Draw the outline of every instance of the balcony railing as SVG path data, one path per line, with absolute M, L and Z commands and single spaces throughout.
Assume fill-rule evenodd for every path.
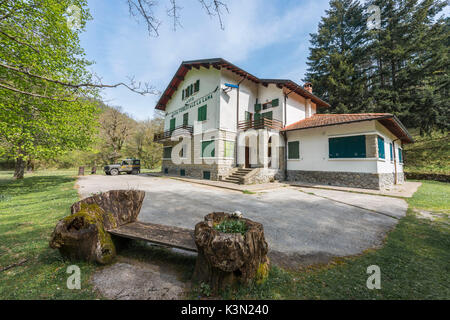
M 263 118 L 252 120 L 240 121 L 238 125 L 239 130 L 259 129 L 267 129 L 280 130 L 284 127 L 281 121 L 269 119 L 263 117 Z
M 192 135 L 193 131 L 193 126 L 187 125 L 181 125 L 171 130 L 163 131 L 165 132 L 156 133 L 154 136 L 154 141 L 159 141 L 163 140 L 168 139 L 173 136 L 175 136 L 183 134 L 187 132 Z

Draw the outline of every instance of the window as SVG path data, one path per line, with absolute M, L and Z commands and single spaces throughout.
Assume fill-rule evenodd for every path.
M 403 163 L 403 159 L 402 150 L 401 148 L 398 148 L 399 162 L 402 163 Z
M 209 140 L 211 141 L 202 141 L 202 157 L 215 157 L 215 141 L 213 140 Z
M 329 158 L 366 158 L 366 154 L 365 135 L 360 136 L 356 136 L 333 138 L 329 138 Z
M 245 111 L 245 120 L 248 121 L 252 120 L 252 113 L 251 113 L 247 111 Z
M 210 171 L 203 171 L 203 179 L 209 180 L 211 179 L 211 175 Z
M 168 168 L 164 168 L 164 174 L 168 174 Z
M 224 141 L 224 148 L 225 152 L 224 153 L 224 157 L 234 157 L 234 152 L 235 142 L 233 141 Z
M 207 120 L 207 106 L 205 105 L 203 106 L 198 108 L 198 121 L 203 121 Z
M 383 159 L 385 159 L 385 148 L 384 139 L 382 137 L 378 136 L 377 138 L 378 144 L 378 158 Z
M 199 91 L 200 87 L 200 80 L 198 80 L 193 84 L 191 84 L 186 87 L 186 88 L 182 90 L 182 100 L 186 99 L 187 98 L 195 93 Z
M 185 173 L 185 169 L 180 169 L 180 176 L 185 176 L 186 174 Z
M 279 106 L 279 99 L 276 99 L 272 100 L 272 107 L 276 107 Z
M 272 120 L 273 116 L 273 112 L 271 111 L 269 112 L 263 113 L 262 116 L 264 118 Z
M 173 131 L 175 128 L 176 122 L 176 118 L 174 118 L 170 120 L 170 131 Z
M 194 88 L 194 92 L 198 92 L 200 88 L 200 80 L 197 80 L 195 83 Z
M 392 162 L 394 160 L 393 153 L 393 145 L 394 144 L 390 143 L 390 161 Z
M 288 142 L 288 158 L 289 160 L 294 159 L 300 159 L 299 154 L 299 141 L 290 141 L 292 142 Z
M 184 113 L 183 116 L 183 126 L 187 126 L 188 124 L 189 117 L 189 113 Z
M 172 147 L 164 147 L 163 152 L 163 158 L 166 159 L 171 159 Z

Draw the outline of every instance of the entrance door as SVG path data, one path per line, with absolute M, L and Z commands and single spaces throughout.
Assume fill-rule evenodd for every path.
M 245 148 L 245 168 L 250 168 L 250 163 L 249 159 L 250 155 L 250 149 L 247 145 Z

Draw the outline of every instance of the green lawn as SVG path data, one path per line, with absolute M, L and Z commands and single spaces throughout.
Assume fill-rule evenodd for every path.
M 223 298 L 248 299 L 450 299 L 450 228 L 448 215 L 450 211 L 450 184 L 436 182 L 424 182 L 413 198 L 408 201 L 410 207 L 406 217 L 402 219 L 394 230 L 389 234 L 384 247 L 378 250 L 370 250 L 363 255 L 357 257 L 338 259 L 325 266 L 319 266 L 291 272 L 286 272 L 278 268 L 272 268 L 267 282 L 262 285 L 223 294 Z M 381 270 L 381 290 L 369 290 L 366 286 L 368 275 L 366 271 L 369 265 L 378 265 Z M 425 209 L 447 214 L 444 219 L 433 221 L 419 218 L 412 209 Z
M 75 171 L 63 171 L 59 170 L 27 175 L 23 181 L 15 181 L 11 179 L 12 172 L 0 172 L 0 270 L 6 267 L 25 260 L 24 264 L 0 272 L 0 300 L 7 299 L 90 299 L 97 298 L 88 284 L 89 277 L 96 266 L 81 262 L 71 263 L 63 261 L 57 250 L 49 249 L 48 242 L 52 231 L 57 221 L 63 217 L 69 214 L 70 205 L 78 200 L 77 192 L 74 188 L 75 180 Z M 72 264 L 77 264 L 81 269 L 82 290 L 69 290 L 66 286 L 68 274 L 66 274 L 67 267 Z
M 222 293 L 224 298 L 246 299 L 450 299 L 450 228 L 448 216 L 450 212 L 450 184 L 424 181 L 422 186 L 412 199 L 408 200 L 410 207 L 406 216 L 388 236 L 384 248 L 377 250 L 371 250 L 358 257 L 338 259 L 327 265 L 287 272 L 275 267 L 271 268 L 269 280 L 264 284 Z M 48 247 L 49 237 L 57 221 L 68 214 L 70 205 L 79 199 L 74 188 L 76 171 L 64 171 L 58 170 L 28 175 L 21 181 L 11 180 L 12 172 L 0 172 L 0 270 L 26 259 L 23 265 L 13 267 L 5 271 L 0 271 L 0 299 L 87 299 L 102 298 L 94 293 L 88 282 L 90 275 L 98 266 L 81 262 L 64 262 L 57 251 Z M 168 254 L 164 249 L 146 249 L 138 243 L 123 255 L 135 258 L 163 260 L 185 271 L 185 280 L 192 272 L 194 260 Z M 66 268 L 72 264 L 78 264 L 82 273 L 82 290 L 70 290 L 66 288 Z M 366 268 L 371 265 L 378 265 L 381 269 L 381 290 L 370 290 L 366 288 Z M 443 218 L 433 221 L 419 218 L 414 208 L 436 212 Z M 196 291 L 191 297 L 197 297 Z

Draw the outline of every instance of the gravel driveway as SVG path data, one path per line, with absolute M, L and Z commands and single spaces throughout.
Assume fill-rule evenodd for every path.
M 141 221 L 189 228 L 193 229 L 196 223 L 202 220 L 205 215 L 214 211 L 232 212 L 239 209 L 246 217 L 263 224 L 271 255 L 280 265 L 289 266 L 296 263 L 307 264 L 327 261 L 333 256 L 345 256 L 358 254 L 369 248 L 377 247 L 381 245 L 386 233 L 394 227 L 400 218 L 406 214 L 407 204 L 402 199 L 329 190 L 289 187 L 283 187 L 254 194 L 248 194 L 161 177 L 122 175 L 116 177 L 96 175 L 80 177 L 78 181 L 79 191 L 83 198 L 97 192 L 118 189 L 138 189 L 147 192 L 139 217 Z

